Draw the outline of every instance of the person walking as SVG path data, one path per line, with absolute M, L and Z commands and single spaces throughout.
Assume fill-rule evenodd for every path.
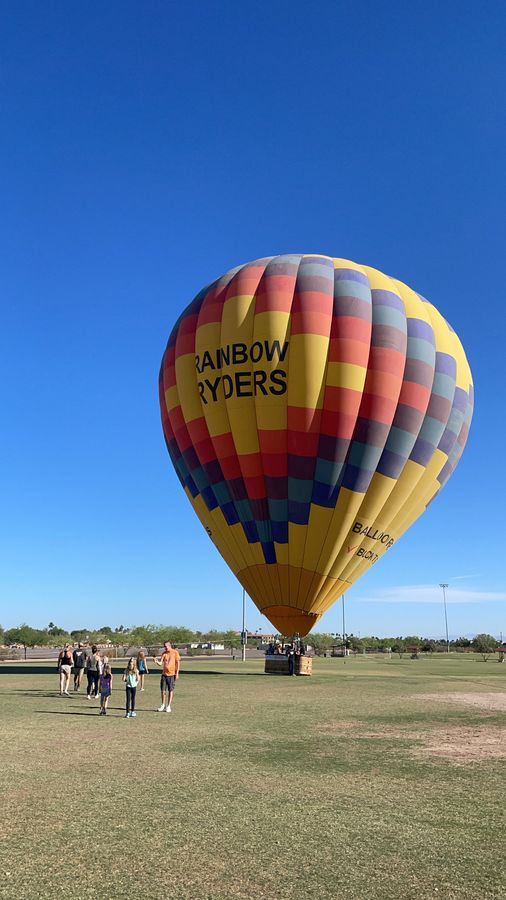
M 154 657 L 154 663 L 162 668 L 162 674 L 160 682 L 161 696 L 161 705 L 157 711 L 170 713 L 172 710 L 171 706 L 175 687 L 175 682 L 179 678 L 180 662 L 180 654 L 172 645 L 170 641 L 164 642 L 164 653 L 159 657 Z
M 87 658 L 86 662 L 87 682 L 87 698 L 91 699 L 98 696 L 99 680 L 99 664 L 100 658 L 98 652 L 97 646 L 93 645 L 91 649 L 91 653 Z
M 111 667 L 108 661 L 104 663 L 102 671 L 100 675 L 99 683 L 100 689 L 100 715 L 106 715 L 109 698 L 111 694 L 113 677 Z
M 74 691 L 79 692 L 84 670 L 86 659 L 86 655 L 81 642 L 79 642 L 73 653 L 74 679 Z
M 60 688 L 60 696 L 66 695 L 69 696 L 68 688 L 70 683 L 70 679 L 72 668 L 73 659 L 71 646 L 69 644 L 65 644 L 58 657 L 58 665 Z
M 136 663 L 139 676 L 140 690 L 142 693 L 144 690 L 144 684 L 145 676 L 149 673 L 145 651 L 141 649 L 138 653 Z
M 139 672 L 137 666 L 135 657 L 132 656 L 129 660 L 127 667 L 123 675 L 123 680 L 126 684 L 126 709 L 125 718 L 136 717 L 135 706 L 137 686 L 139 682 Z

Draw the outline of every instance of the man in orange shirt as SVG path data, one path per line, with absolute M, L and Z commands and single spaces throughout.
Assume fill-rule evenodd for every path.
M 170 713 L 172 700 L 175 687 L 175 681 L 179 678 L 180 660 L 180 655 L 174 647 L 173 649 L 170 641 L 164 642 L 164 651 L 161 657 L 154 657 L 154 661 L 158 666 L 162 667 L 162 674 L 160 683 L 161 693 L 161 705 L 157 711 Z

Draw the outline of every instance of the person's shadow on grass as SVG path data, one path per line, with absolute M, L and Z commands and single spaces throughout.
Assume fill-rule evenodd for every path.
M 63 715 L 84 716 L 98 716 L 98 710 L 93 711 L 91 710 L 80 711 L 76 710 L 35 710 L 36 713 L 43 714 Z
M 63 710 L 37 710 L 34 712 L 41 714 L 62 715 L 99 717 L 99 709 L 91 710 Z M 107 715 L 111 717 L 124 717 L 124 711 L 122 711 L 121 715 L 114 713 L 108 713 Z
M 185 668 L 181 670 L 181 677 L 186 678 L 186 676 L 210 676 L 235 677 L 239 676 L 244 677 L 250 677 L 254 678 L 259 677 L 264 677 L 265 673 L 257 672 L 240 672 L 242 671 L 227 672 L 211 670 L 192 670 L 189 668 Z
M 61 709 L 49 710 L 35 710 L 35 712 L 41 714 L 62 715 L 89 716 L 100 717 L 98 707 L 94 709 L 78 710 L 65 710 Z M 125 711 L 124 707 L 109 707 L 107 716 L 116 718 L 119 717 L 125 717 Z M 138 716 L 148 714 L 157 714 L 157 709 L 143 709 Z
M 14 690 L 16 691 L 4 691 L 0 693 L 9 694 L 15 693 L 22 696 L 28 697 L 32 697 L 35 695 L 36 698 L 55 698 L 60 699 L 60 695 L 57 693 L 49 691 L 42 689 L 38 689 L 31 691 L 26 691 L 19 689 Z

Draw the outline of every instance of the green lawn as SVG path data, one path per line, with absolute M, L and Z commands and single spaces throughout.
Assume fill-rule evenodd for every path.
M 506 897 L 505 846 L 506 666 L 472 657 L 415 660 L 392 658 L 316 659 L 313 678 L 264 677 L 262 661 L 186 661 L 179 681 L 172 715 L 155 713 L 159 700 L 157 674 L 150 675 L 146 691 L 138 696 L 138 718 L 123 719 L 123 688 L 117 675 L 108 718 L 98 717 L 97 704 L 84 696 L 56 697 L 57 675 L 53 667 L 0 665 L 1 743 L 0 898 L 94 898 L 100 900 L 159 897 L 223 900 L 227 898 L 429 898 L 502 898 Z

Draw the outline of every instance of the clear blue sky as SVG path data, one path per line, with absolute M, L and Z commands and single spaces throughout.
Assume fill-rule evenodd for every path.
M 285 252 L 319 252 L 356 259 L 395 275 L 428 297 L 455 327 L 467 351 L 476 384 L 476 409 L 468 446 L 453 478 L 422 519 L 347 595 L 347 626 L 356 633 L 444 633 L 442 605 L 435 584 L 448 581 L 450 633 L 506 630 L 504 483 L 506 330 L 504 312 L 506 12 L 503 4 L 447 3 L 231 2 L 23 2 L 3 6 L 0 54 L 2 138 L 0 152 L 2 254 L 1 401 L 0 621 L 7 627 L 25 620 L 42 627 L 52 620 L 69 627 L 165 622 L 200 627 L 240 627 L 241 591 L 194 516 L 167 458 L 159 420 L 156 375 L 174 318 L 202 286 L 232 266 L 257 257 Z M 339 605 L 324 617 L 319 630 L 340 629 Z M 248 614 L 251 628 L 269 626 L 250 603 Z

